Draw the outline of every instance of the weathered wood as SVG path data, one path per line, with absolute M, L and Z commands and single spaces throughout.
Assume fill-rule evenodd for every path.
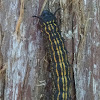
M 0 78 L 2 76 L 0 79 L 0 100 L 39 100 L 43 98 L 45 94 L 46 77 L 48 73 L 45 66 L 48 66 L 48 63 L 45 58 L 46 54 L 44 53 L 42 37 L 40 33 L 40 31 L 37 24 L 38 24 L 38 19 L 36 18 L 32 18 L 33 15 L 39 15 L 42 10 L 44 9 L 48 9 L 49 8 L 51 12 L 55 12 L 55 10 L 59 7 L 61 7 L 61 15 L 59 12 L 57 16 L 59 20 L 59 14 L 61 17 L 61 28 L 62 36 L 64 37 L 66 46 L 69 53 L 69 57 L 70 63 L 73 66 L 74 70 L 75 87 L 76 91 L 76 99 L 79 100 L 99 100 L 100 98 L 100 67 L 99 69 L 100 63 L 100 27 L 100 0 L 44 0 L 0 0 L 0 70 L 4 73 L 0 74 Z M 75 98 L 75 94 L 72 89 L 71 91 L 73 100 Z M 5 72 L 6 69 L 6 73 Z
M 38 10 L 39 6 L 41 6 L 41 1 L 43 4 L 44 0 L 33 0 L 29 1 L 23 0 L 1 0 L 0 3 L 1 6 L 0 7 L 1 10 L 0 15 L 0 25 L 2 28 L 2 32 L 4 36 L 3 39 L 2 46 L 0 43 L 4 62 L 2 63 L 6 63 L 8 64 L 6 72 L 6 81 L 4 91 L 5 91 L 3 95 L 1 96 L 6 100 L 39 100 L 41 97 L 41 90 L 44 86 L 45 85 L 37 86 L 41 84 L 39 82 L 44 80 L 41 71 L 43 71 L 43 62 L 42 64 L 41 62 L 45 61 L 42 59 L 44 56 L 43 49 L 42 38 L 40 34 L 40 31 L 37 30 L 37 19 L 33 19 L 32 16 L 35 15 L 39 15 L 37 14 L 41 11 Z M 1 82 L 0 80 L 0 85 L 2 85 Z M 0 92 L 0 97 L 1 95 L 1 91 Z M 40 62 L 41 64 L 41 68 L 40 66 Z
M 100 63 L 100 28 L 100 19 L 99 21 L 100 13 L 100 1 L 98 0 L 87 0 L 81 1 L 83 0 L 77 0 L 77 3 L 76 0 L 73 4 L 73 8 L 75 13 L 74 20 L 75 25 L 74 34 L 74 54 L 74 74 L 75 78 L 76 96 L 77 100 L 99 100 L 100 98 Z

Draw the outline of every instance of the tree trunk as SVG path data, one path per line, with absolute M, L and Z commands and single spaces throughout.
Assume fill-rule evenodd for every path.
M 43 38 L 39 29 L 38 24 L 38 18 L 32 18 L 33 14 L 39 16 L 44 9 L 50 10 L 53 14 L 60 6 L 61 10 L 56 14 L 61 30 L 61 33 L 65 40 L 65 44 L 68 51 L 69 60 L 71 65 L 73 69 L 71 71 L 71 76 L 74 82 L 72 83 L 71 94 L 73 100 L 87 100 L 100 100 L 100 67 L 99 69 L 100 63 L 100 51 L 99 53 L 100 47 L 100 0 L 0 0 L 0 100 L 44 100 L 45 95 L 46 95 L 45 91 L 47 83 L 48 76 L 47 65 L 48 67 L 48 62 L 46 58 L 47 57 L 44 49 Z
M 75 13 L 74 16 L 74 22 L 76 25 L 74 31 L 74 65 L 73 63 L 74 73 L 75 80 L 76 96 L 77 100 L 100 100 L 100 65 L 100 30 L 100 1 L 98 0 L 86 0 L 82 1 L 80 0 L 76 3 L 77 4 L 73 3 L 73 8 Z

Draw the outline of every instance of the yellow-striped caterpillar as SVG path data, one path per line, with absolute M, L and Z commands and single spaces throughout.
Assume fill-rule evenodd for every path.
M 52 80 L 54 84 L 53 84 L 55 88 L 54 89 L 54 93 L 52 93 L 52 98 L 49 100 L 71 100 L 71 97 L 69 92 L 70 84 L 70 80 L 69 65 L 67 54 L 67 51 L 64 44 L 63 38 L 61 37 L 61 33 L 58 27 L 58 25 L 56 19 L 55 14 L 53 14 L 49 11 L 48 10 L 44 10 L 41 15 L 41 16 L 38 17 L 38 16 L 34 16 L 32 17 L 37 17 L 40 19 L 41 31 L 41 32 L 46 35 L 45 36 L 47 39 L 48 47 L 47 51 L 48 49 L 50 62 L 50 67 L 52 70 L 52 76 L 53 80 Z

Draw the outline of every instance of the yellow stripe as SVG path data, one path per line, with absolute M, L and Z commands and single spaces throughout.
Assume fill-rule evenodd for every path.
M 45 31 L 49 36 L 49 40 L 51 43 L 51 47 L 53 52 L 54 58 L 56 65 L 56 73 L 58 77 L 57 81 L 58 91 L 59 91 L 58 95 L 57 100 L 59 100 L 60 91 L 59 80 L 59 74 L 57 68 L 57 62 L 55 56 L 55 51 L 54 51 L 52 43 L 49 32 L 47 32 L 46 23 L 45 26 Z
M 64 66 L 64 75 L 66 76 L 66 69 L 65 69 L 65 63 L 63 62 L 64 59 L 63 59 L 63 56 L 61 56 L 62 57 L 63 66 Z M 58 33 L 59 37 L 61 41 L 63 40 L 61 38 L 60 34 L 59 34 L 59 32 L 57 32 L 58 31 L 58 28 L 56 27 L 56 32 Z M 66 91 L 67 92 L 67 77 L 65 77 Z M 64 45 L 62 41 L 62 46 L 63 46 L 63 49 L 66 55 L 67 55 L 65 49 L 64 49 Z M 68 68 L 68 78 L 70 79 L 70 77 L 69 77 L 70 75 L 69 75 L 69 68 Z M 67 93 L 65 93 L 65 99 L 67 99 Z M 59 48 L 61 53 L 61 55 L 62 55 L 62 51 L 61 51 L 61 48 Z M 59 45 L 59 40 L 57 39 L 57 41 Z M 57 25 L 54 23 L 55 26 Z M 68 65 L 68 63 L 67 64 Z M 67 58 L 67 57 L 66 57 Z M 66 59 L 67 60 L 67 59 Z M 63 96 L 64 96 L 64 95 Z
M 59 52 L 57 52 L 59 57 L 59 63 L 61 64 L 59 64 L 61 68 L 61 72 L 63 85 L 63 92 L 64 90 L 64 81 L 63 74 L 63 70 L 61 61 Z M 57 47 L 57 43 L 54 38 L 54 42 L 56 46 L 56 50 L 58 50 L 59 51 Z M 57 98 L 59 100 L 58 97 L 59 99 L 60 92 L 60 90 Z M 59 84 L 58 82 L 57 84 Z M 64 96 L 63 97 L 64 99 Z
M 61 48 L 59 45 L 60 53 L 61 51 L 62 63 L 64 61 L 63 58 Z M 63 63 L 64 67 L 64 75 L 66 75 L 65 63 Z M 65 52 L 66 56 L 67 55 L 65 50 L 64 47 L 63 41 L 62 43 L 63 49 Z M 60 34 L 58 33 L 60 32 L 55 31 L 57 32 L 61 41 L 62 41 Z M 58 29 L 55 23 L 53 23 L 56 27 L 57 31 Z M 59 41 L 56 37 L 56 39 L 58 43 L 59 44 L 58 40 Z
M 62 40 L 60 34 L 61 33 L 57 32 L 58 30 L 57 26 L 54 22 L 55 27 L 56 25 L 56 32 L 58 33 L 60 40 L 61 41 L 62 41 L 62 43 L 63 49 L 66 55 L 67 55 L 66 52 L 66 50 L 64 48 L 64 44 Z M 68 76 L 68 77 L 70 81 L 70 77 L 69 76 L 70 76 L 69 69 L 68 67 Z M 63 64 L 64 66 L 66 65 L 64 64 Z M 67 61 L 67 56 L 66 59 Z M 66 90 L 67 92 L 67 87 Z M 68 63 L 67 64 L 68 66 Z M 65 71 L 66 71 L 66 70 L 65 69 Z
M 48 25 L 48 28 L 50 32 L 51 30 L 50 25 Z
M 62 59 L 62 63 L 64 67 L 64 76 L 66 76 L 66 71 L 65 66 L 64 59 L 62 55 L 61 47 L 59 46 L 60 51 Z
M 59 41 L 57 37 L 56 40 L 54 38 L 54 42 L 56 46 L 57 53 L 59 57 L 59 62 L 60 64 L 59 65 L 61 68 L 62 81 L 63 87 L 63 95 L 62 93 L 63 100 L 66 100 L 67 98 L 67 81 L 66 72 L 64 60 L 65 59 L 62 55 L 62 51 L 60 45 L 58 48 L 57 44 L 59 44 Z M 51 43 L 51 47 L 53 52 L 54 60 L 56 64 L 56 73 L 58 77 L 57 80 L 58 93 L 57 100 L 59 100 L 60 91 L 59 80 L 59 74 L 57 68 L 57 60 L 55 56 L 55 52 L 52 44 L 52 40 L 51 40 L 49 32 L 47 32 L 46 24 L 44 23 L 43 23 L 45 26 L 45 32 L 48 34 L 50 43 Z M 59 38 L 62 43 L 62 46 L 65 53 L 67 56 L 66 51 L 64 48 L 64 44 L 62 40 L 59 32 L 58 31 L 57 25 L 54 23 L 53 23 L 56 27 L 56 31 L 58 34 Z M 48 26 L 47 26 L 50 31 L 51 31 L 51 29 L 52 28 L 53 31 L 54 29 L 54 28 L 52 24 L 48 24 L 52 22 L 47 22 Z M 69 67 L 68 69 L 68 76 L 69 80 L 70 78 L 69 75 L 70 77 L 69 72 Z M 55 35 L 56 35 L 56 33 L 52 33 L 51 32 L 52 36 Z M 63 70 L 62 66 L 63 68 L 64 66 L 64 72 Z M 67 57 L 66 55 L 66 59 L 67 61 Z M 50 25 L 52 27 L 50 28 Z M 64 80 L 65 78 L 65 82 Z M 64 92 L 65 90 L 65 94 Z M 67 64 L 68 66 L 68 63 Z
M 57 44 L 54 38 L 54 42 L 56 46 L 56 50 L 58 51 L 57 54 L 58 52 L 59 59 L 61 70 L 61 74 L 63 77 L 63 71 L 61 61 L 59 51 L 57 47 Z
M 63 74 L 62 78 L 63 82 L 63 93 L 62 96 L 63 94 L 63 99 L 66 97 L 64 93 L 65 89 L 65 86 L 64 88 L 66 81 L 64 83 L 64 78 L 66 77 L 63 77 L 63 76 L 66 76 L 66 72 L 65 65 L 62 54 L 61 47 L 59 46 L 59 51 L 61 55 L 62 61 L 61 60 L 59 61 L 62 67 L 62 63 L 64 68 L 64 69 L 63 73 L 64 71 L 64 75 Z M 58 41 L 59 41 L 57 38 L 55 39 Z M 59 42 L 57 43 L 59 44 Z
M 64 50 L 66 55 L 67 55 L 66 52 L 66 50 L 64 48 L 64 44 L 62 40 L 59 32 L 58 31 L 57 25 L 54 23 L 54 24 L 56 27 L 56 32 L 58 33 L 61 43 L 62 41 L 63 50 Z
M 66 74 L 65 63 L 63 61 L 64 71 L 64 75 L 66 76 Z M 65 78 L 66 90 L 65 90 L 67 93 L 67 80 L 65 76 Z M 67 55 L 65 49 L 64 49 L 64 45 L 62 41 L 63 49 L 65 52 L 66 56 Z M 62 53 L 61 48 L 59 48 L 61 52 L 61 56 L 62 55 Z M 59 37 L 62 42 L 60 35 L 59 33 Z M 62 57 L 62 61 L 63 60 L 63 56 L 60 57 Z M 64 97 L 67 98 L 67 95 Z M 69 75 L 68 76 L 69 78 Z
M 53 30 L 54 30 L 54 26 L 53 28 L 52 24 L 50 24 Z
M 63 75 L 64 77 L 63 72 L 64 72 L 62 67 L 63 67 L 61 62 L 61 58 L 59 57 L 62 57 L 62 55 L 60 56 L 59 54 L 61 53 L 57 52 L 58 53 L 59 59 L 59 63 L 61 64 L 59 64 L 61 68 L 62 81 L 63 85 L 63 91 L 65 90 L 64 85 L 64 78 Z M 59 45 L 59 50 L 57 46 L 57 41 L 56 43 L 57 39 L 55 42 L 55 38 L 54 41 L 54 42 L 56 46 L 56 50 L 58 51 L 62 49 L 61 48 Z M 54 30 L 54 26 L 53 28 L 52 24 L 50 24 L 52 29 Z M 64 92 L 63 93 L 63 100 L 64 98 Z M 58 41 L 59 41 L 60 40 L 58 40 Z M 64 67 L 64 69 L 65 69 L 65 68 Z M 60 96 L 60 93 L 59 94 Z

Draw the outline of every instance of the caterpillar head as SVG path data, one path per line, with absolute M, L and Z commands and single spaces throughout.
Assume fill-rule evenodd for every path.
M 49 22 L 54 20 L 55 22 L 56 20 L 56 19 L 55 15 L 50 12 L 51 11 L 45 10 L 44 10 L 41 15 L 40 18 L 42 18 L 42 20 L 40 20 L 41 25 L 44 21 L 44 23 Z
M 40 16 L 32 16 L 35 17 L 39 18 L 39 21 L 41 25 L 44 23 L 52 21 L 56 22 L 56 17 L 55 16 L 56 12 L 61 8 L 58 8 L 55 12 L 54 14 L 47 10 L 44 10 Z

